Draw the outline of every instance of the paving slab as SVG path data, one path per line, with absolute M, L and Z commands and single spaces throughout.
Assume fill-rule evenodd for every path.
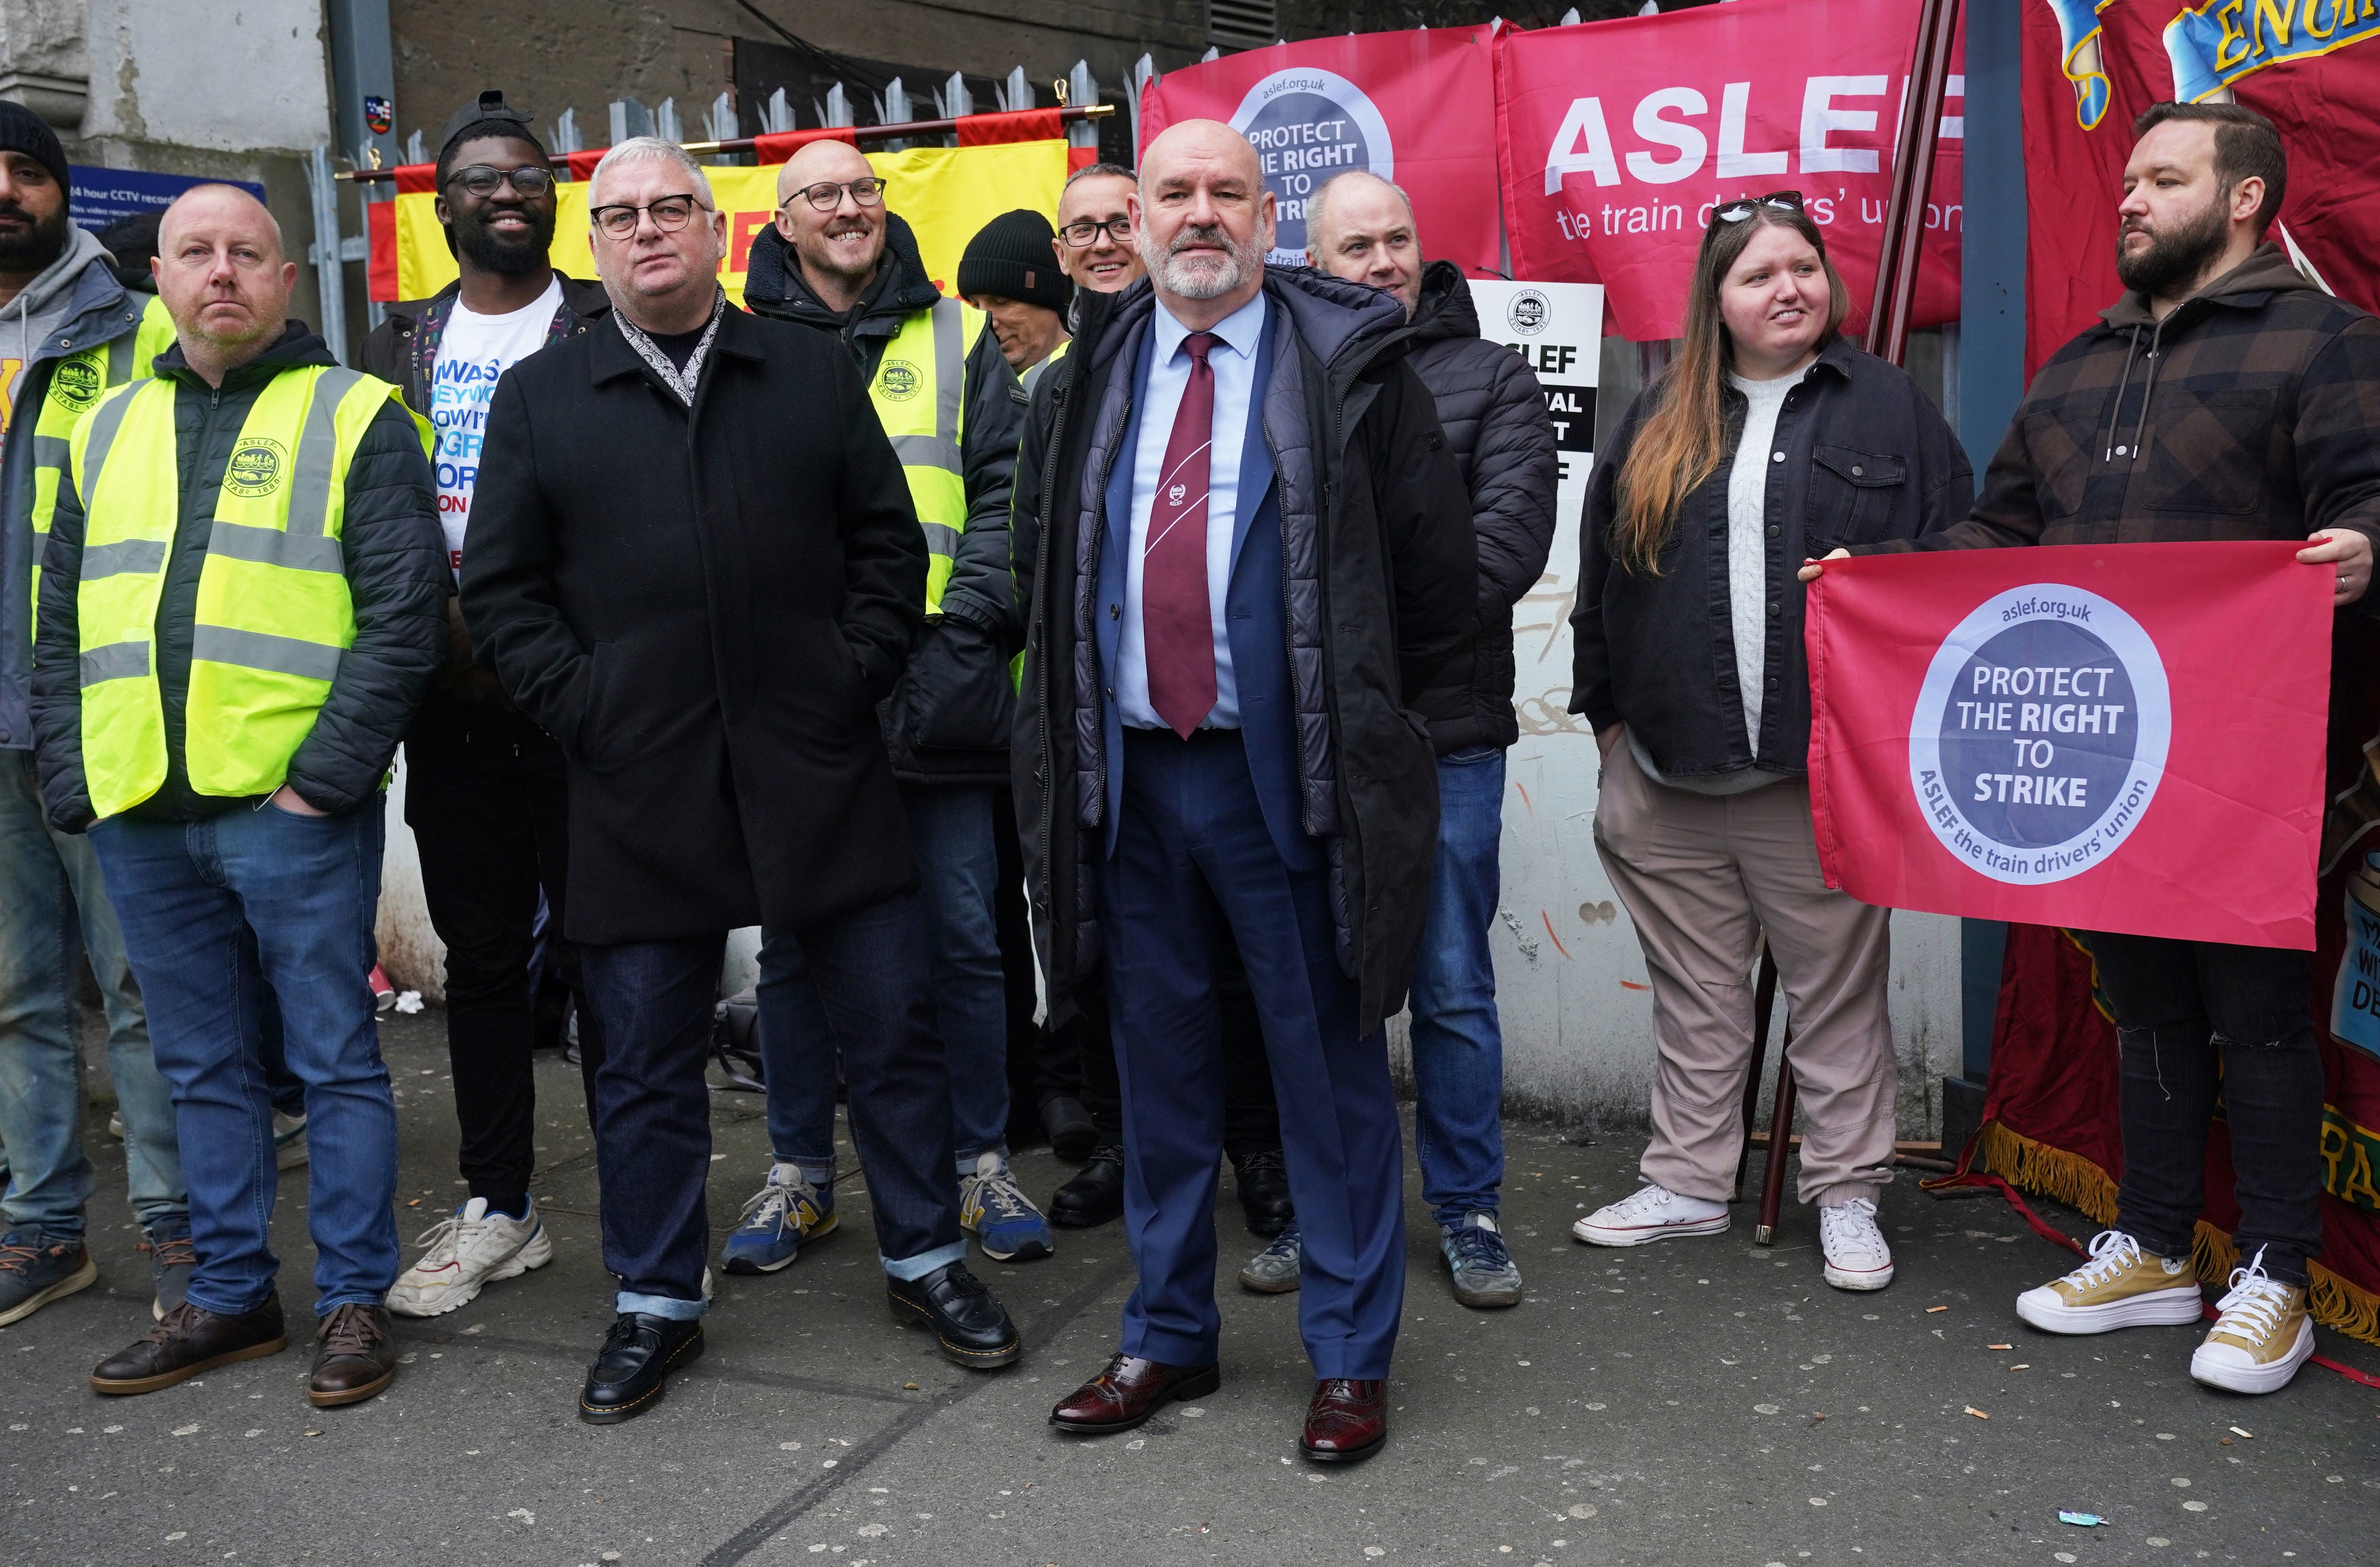
M 885 1309 L 861 1178 L 844 1147 L 843 1228 L 775 1276 L 721 1279 L 705 1354 L 640 1420 L 601 1429 L 575 1419 L 575 1389 L 611 1315 L 598 1253 L 595 1181 L 575 1067 L 540 1058 L 540 1197 L 556 1259 L 442 1319 L 399 1322 L 404 1364 L 389 1394 L 346 1410 L 313 1411 L 302 1397 L 310 1343 L 140 1399 L 99 1398 L 84 1377 L 149 1322 L 146 1274 L 122 1200 L 122 1155 L 95 1111 L 90 1144 L 102 1171 L 91 1231 L 103 1283 L 0 1332 L 0 1562 L 52 1567 L 161 1563 L 826 1564 L 830 1567 L 1136 1567 L 1142 1563 L 1743 1564 L 2380 1562 L 2380 1393 L 2315 1367 L 2263 1400 L 2210 1392 L 2187 1378 L 2195 1329 L 2058 1339 L 2019 1324 L 2013 1296 L 2071 1265 L 1999 1201 L 1929 1198 L 1904 1173 L 1881 1204 L 1900 1277 L 1886 1292 L 1847 1295 L 1820 1282 L 1815 1215 L 1789 1207 L 1775 1247 L 1752 1245 L 1748 1204 L 1726 1235 L 1615 1252 L 1573 1244 L 1570 1221 L 1632 1188 L 1642 1135 L 1511 1125 L 1504 1218 L 1529 1294 L 1518 1309 L 1482 1314 L 1451 1300 L 1416 1184 L 1408 1188 L 1409 1279 L 1388 1451 L 1360 1467 L 1318 1469 L 1294 1450 L 1309 1379 L 1295 1331 L 1295 1297 L 1244 1294 L 1229 1276 L 1256 1249 L 1222 1180 L 1223 1388 L 1123 1438 L 1084 1442 L 1050 1430 L 1047 1408 L 1111 1354 L 1132 1273 L 1119 1225 L 1061 1233 L 1055 1257 L 1024 1267 L 975 1262 L 1023 1327 L 1026 1356 L 999 1374 L 953 1368 Z M 407 1241 L 460 1201 L 443 1021 L 435 1010 L 382 1024 L 402 1118 L 400 1223 Z M 768 1160 L 757 1099 L 716 1093 L 710 1217 L 723 1233 Z M 292 1324 L 306 1322 L 312 1294 L 304 1171 L 284 1176 L 274 1234 Z M 1045 1148 L 1016 1159 L 1027 1189 L 1043 1198 L 1068 1172 Z M 2324 1333 L 2324 1350 L 2374 1373 L 2380 1352 Z M 2081 1215 L 2039 1205 L 2068 1233 L 2088 1233 Z M 2059 1509 L 2098 1514 L 2098 1527 L 2061 1525 Z

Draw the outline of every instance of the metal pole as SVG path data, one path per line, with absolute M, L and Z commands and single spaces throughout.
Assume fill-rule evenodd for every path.
M 316 267 L 321 317 L 318 326 L 332 356 L 342 364 L 347 363 L 346 325 L 344 298 L 344 276 L 338 206 L 338 188 L 333 175 L 330 146 L 323 142 L 310 152 L 305 164 L 315 237 L 310 256 Z
M 1878 250 L 1879 261 L 1868 334 L 1869 351 L 1899 366 L 1905 362 L 1929 192 L 1960 0 L 1922 0 L 1893 162 L 1891 191 Z

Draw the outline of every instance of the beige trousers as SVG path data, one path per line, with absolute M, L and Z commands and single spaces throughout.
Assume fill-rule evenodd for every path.
M 1752 1049 L 1755 967 L 1763 933 L 1779 966 L 1781 1012 L 1772 1027 L 1770 1062 L 1789 1017 L 1801 1133 L 1798 1191 L 1802 1202 L 1827 1205 L 1875 1196 L 1892 1174 L 1897 1075 L 1888 1013 L 1888 912 L 1826 888 L 1815 853 L 1807 785 L 1798 779 L 1720 797 L 1655 784 L 1633 759 L 1624 736 L 1613 747 L 1603 773 L 1594 831 L 1602 862 L 1639 935 L 1651 981 L 1657 1056 L 1650 1107 L 1654 1136 L 1639 1167 L 1645 1178 L 1675 1192 L 1723 1203 L 1730 1198 L 1742 1136 L 1741 1102 Z

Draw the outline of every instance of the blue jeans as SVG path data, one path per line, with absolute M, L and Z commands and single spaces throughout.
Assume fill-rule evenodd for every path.
M 108 1055 L 125 1135 L 129 1204 L 142 1228 L 188 1212 L 171 1095 L 152 1059 L 142 1002 L 125 955 L 124 940 L 88 838 L 55 833 L 46 824 L 31 752 L 0 750 L 0 1150 L 5 1150 L 6 1197 L 0 1199 L 0 1229 L 34 1229 L 59 1237 L 81 1236 L 95 1175 L 81 1145 L 82 1075 L 73 1020 L 78 943 L 98 978 L 108 1022 Z
M 595 1078 L 595 1114 L 605 1267 L 620 1281 L 614 1308 L 687 1319 L 702 1315 L 701 1278 L 709 1244 L 706 1190 L 710 1168 L 710 1099 L 704 1072 L 726 932 L 682 940 L 582 947 L 586 995 L 602 1031 L 605 1054 Z M 880 1257 L 893 1277 L 915 1278 L 965 1256 L 950 1155 L 949 1085 L 926 990 L 929 963 L 918 898 L 907 894 L 779 941 L 802 961 L 828 1039 L 841 1048 L 849 1078 L 852 1130 L 871 1197 Z
M 1502 748 L 1479 747 L 1452 753 L 1438 759 L 1440 803 L 1439 839 L 1425 929 L 1410 993 L 1410 1038 L 1416 1088 L 1416 1151 L 1426 1199 L 1441 1224 L 1456 1221 L 1471 1210 L 1497 1210 L 1504 1160 L 1500 1121 L 1502 1076 L 1501 1040 L 1488 936 L 1500 896 L 1500 815 L 1507 758 Z
M 396 1120 L 368 984 L 382 860 L 384 803 L 377 796 L 349 813 L 307 819 L 268 805 L 240 804 L 206 820 L 187 823 L 115 817 L 90 832 L 118 913 L 131 966 L 147 1002 L 158 1067 L 173 1088 L 198 1261 L 187 1293 L 194 1305 L 222 1314 L 256 1310 L 273 1291 L 279 1263 L 269 1244 L 277 1185 L 271 1101 L 261 1049 L 259 1011 L 268 986 L 281 1006 L 287 1068 L 304 1083 L 310 1148 L 308 1223 L 316 1249 L 317 1315 L 348 1304 L 379 1305 L 396 1278 Z
M 993 901 L 998 876 L 993 788 L 988 785 L 903 785 L 902 790 L 922 881 L 919 899 L 926 920 L 931 967 L 930 996 L 948 1065 L 956 1164 L 970 1170 L 983 1151 L 1005 1152 L 1009 1105 L 1006 999 Z M 776 1158 L 814 1169 L 833 1164 L 834 1041 L 798 943 L 771 932 L 761 945 L 758 1003 L 770 1134 Z

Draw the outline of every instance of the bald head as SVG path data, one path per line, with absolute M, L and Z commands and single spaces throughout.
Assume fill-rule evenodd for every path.
M 1169 128 L 1148 144 L 1141 161 L 1139 188 L 1133 203 L 1141 253 L 1160 300 L 1177 321 L 1196 331 L 1211 327 L 1252 298 L 1262 288 L 1264 261 L 1275 237 L 1276 199 L 1265 186 L 1256 151 L 1243 136 L 1220 121 L 1192 119 Z
M 254 194 L 231 184 L 215 183 L 194 186 L 172 200 L 160 219 L 159 244 L 161 255 L 169 249 L 178 230 L 197 225 L 219 226 L 228 225 L 246 228 L 269 242 L 274 260 L 285 259 L 282 232 L 276 219 Z
M 1306 203 L 1308 263 L 1343 278 L 1394 294 L 1411 317 L 1418 304 L 1424 262 L 1410 201 L 1400 188 L 1370 172 L 1350 171 L 1328 180 Z
M 821 181 L 845 182 L 870 176 L 872 171 L 864 155 L 852 144 L 834 140 L 822 140 L 804 145 L 782 166 L 776 184 L 777 200 L 782 203 L 790 194 Z
M 881 186 L 866 158 L 852 145 L 837 140 L 820 140 L 805 145 L 781 168 L 776 186 L 779 206 L 773 221 L 807 285 L 831 310 L 847 310 L 875 280 L 883 256 L 886 225 Z
M 204 185 L 187 190 L 171 204 L 161 219 L 157 257 L 152 263 L 161 297 L 174 321 L 186 358 L 212 384 L 219 384 L 224 371 L 259 356 L 277 339 L 283 328 L 298 269 L 285 259 L 280 227 L 261 201 L 246 191 L 225 185 Z
M 1144 191 L 1153 190 L 1167 177 L 1181 177 L 1185 169 L 1210 165 L 1227 167 L 1252 186 L 1262 186 L 1261 166 L 1254 146 L 1229 124 L 1210 119 L 1191 119 L 1170 126 L 1148 144 L 1140 161 L 1140 182 Z

